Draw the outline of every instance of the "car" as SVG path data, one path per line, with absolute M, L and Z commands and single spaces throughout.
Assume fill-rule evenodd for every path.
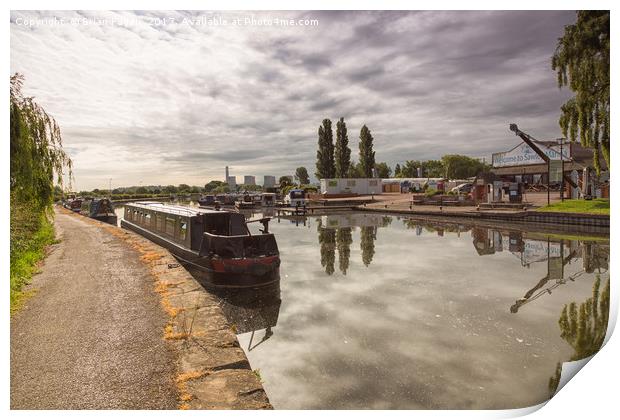
M 464 193 L 466 194 L 471 192 L 473 185 L 472 183 L 464 183 L 458 185 L 450 190 L 451 193 L 463 194 Z

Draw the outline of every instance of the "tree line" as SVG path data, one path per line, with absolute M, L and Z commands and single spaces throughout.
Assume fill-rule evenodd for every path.
M 463 179 L 473 177 L 482 173 L 490 170 L 491 166 L 484 161 L 464 155 L 452 154 L 444 155 L 440 160 L 407 160 L 402 166 L 398 163 L 395 165 L 394 176 L 398 178 L 419 178 L 417 177 L 432 178 Z

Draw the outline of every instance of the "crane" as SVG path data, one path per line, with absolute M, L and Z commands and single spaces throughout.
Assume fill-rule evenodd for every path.
M 520 130 L 515 123 L 511 123 L 509 126 L 510 131 L 512 131 L 518 136 L 547 164 L 547 172 L 549 177 L 551 159 L 541 149 L 538 145 L 540 142 L 528 134 Z M 562 179 L 574 188 L 578 188 L 578 185 L 569 177 L 564 174 L 563 167 L 562 169 Z M 547 178 L 547 204 L 550 204 L 550 199 L 549 178 Z

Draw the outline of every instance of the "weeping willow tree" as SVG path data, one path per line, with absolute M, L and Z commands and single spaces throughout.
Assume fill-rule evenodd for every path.
M 562 106 L 559 123 L 564 136 L 573 141 L 579 140 L 583 146 L 593 149 L 595 170 L 600 174 L 601 168 L 601 152 L 608 168 L 610 167 L 610 74 L 610 11 L 578 11 L 576 24 L 566 26 L 564 36 L 559 39 L 556 50 L 552 58 L 552 69 L 557 72 L 558 84 L 560 88 L 567 86 L 576 94 Z
M 72 174 L 72 161 L 62 148 L 62 141 L 59 127 L 55 120 L 31 97 L 25 97 L 22 92 L 23 76 L 17 73 L 10 78 L 10 185 L 11 199 L 20 202 L 28 202 L 40 209 L 49 209 L 53 201 L 54 180 L 63 185 L 63 171 L 67 171 L 70 180 Z
M 601 283 L 600 276 L 597 277 L 593 287 L 592 296 L 578 306 L 576 302 L 565 305 L 559 319 L 559 324 L 562 338 L 573 348 L 574 352 L 569 361 L 577 361 L 591 356 L 598 352 L 602 346 L 607 330 L 610 300 L 610 283 L 608 279 L 602 291 L 600 287 Z M 553 377 L 549 381 L 549 387 L 550 397 L 554 394 L 559 384 L 561 373 L 561 363 L 558 363 Z
M 54 229 L 50 219 L 54 193 L 54 180 L 63 185 L 63 170 L 71 180 L 71 160 L 63 150 L 59 126 L 33 98 L 25 97 L 22 93 L 23 76 L 16 74 L 10 78 L 10 303 L 11 312 L 17 309 L 24 294 L 22 289 L 29 281 L 36 270 L 37 262 L 45 257 L 45 247 L 55 240 Z

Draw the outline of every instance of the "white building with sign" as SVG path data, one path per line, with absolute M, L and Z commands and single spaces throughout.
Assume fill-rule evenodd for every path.
M 492 164 L 493 168 L 527 165 L 545 164 L 545 162 L 528 144 L 521 143 L 508 151 L 496 153 L 492 154 Z M 548 146 L 542 143 L 540 147 L 544 154 L 552 160 L 563 161 L 570 161 L 571 155 L 571 149 L 570 145 L 565 145 L 560 152 L 560 145 Z
M 363 195 L 382 194 L 382 183 L 380 178 L 334 178 L 332 179 L 321 179 L 320 182 L 321 194 L 328 195 L 340 195 L 344 196 L 349 195 Z
M 564 180 L 565 198 L 577 198 L 585 195 L 596 196 L 607 196 L 605 190 L 597 192 L 598 187 L 593 181 L 593 153 L 591 149 L 583 148 L 579 142 L 567 142 L 561 145 L 556 141 L 536 141 L 537 145 L 550 160 L 549 164 L 528 145 L 523 142 L 506 151 L 492 154 L 492 171 L 498 178 L 494 183 L 493 193 L 498 193 L 500 188 L 508 183 L 516 183 L 526 185 L 539 184 L 545 186 L 549 184 L 557 186 Z M 494 194 L 492 201 L 501 200 L 501 195 Z

